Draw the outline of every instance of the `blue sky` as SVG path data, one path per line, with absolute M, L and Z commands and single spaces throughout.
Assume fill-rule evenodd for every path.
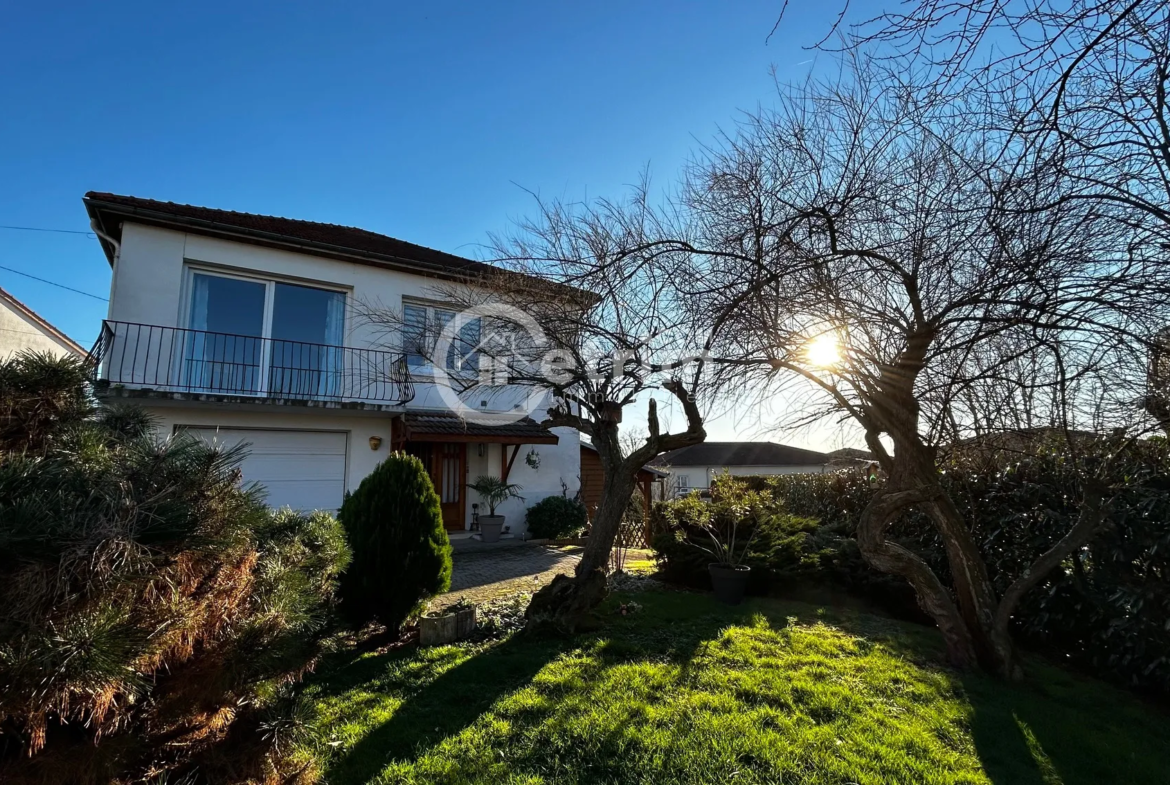
M 489 233 L 532 210 L 525 188 L 552 197 L 616 196 L 647 164 L 658 182 L 670 182 L 690 151 L 743 110 L 774 101 L 773 66 L 780 80 L 796 80 L 832 61 L 801 48 L 823 35 L 838 9 L 833 3 L 792 3 L 777 34 L 765 42 L 782 2 L 494 2 L 369 3 L 198 3 L 13 4 L 0 31 L 0 224 L 84 231 L 88 228 L 80 197 L 92 189 L 222 208 L 354 225 L 452 252 L 473 255 Z M 109 269 L 95 240 L 79 235 L 0 230 L 0 264 L 102 296 L 109 290 Z M 96 337 L 106 304 L 0 270 L 0 284 L 87 347 Z M 724 424 L 712 436 L 735 438 Z

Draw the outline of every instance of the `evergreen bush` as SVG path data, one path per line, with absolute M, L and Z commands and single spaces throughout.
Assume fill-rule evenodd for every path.
M 654 535 L 651 544 L 662 572 L 669 580 L 694 586 L 709 587 L 708 566 L 715 558 L 698 546 L 710 547 L 711 530 L 726 541 L 734 525 L 738 541 L 751 543 L 741 563 L 753 567 L 749 579 L 749 592 L 762 593 L 792 582 L 813 577 L 822 571 L 821 557 L 829 552 L 829 546 L 809 534 L 817 529 L 817 521 L 792 515 L 769 492 L 749 489 L 748 482 L 724 475 L 713 483 L 710 503 L 702 500 L 696 491 L 678 500 L 656 504 L 652 513 Z
M 562 496 L 550 496 L 529 507 L 526 514 L 527 531 L 531 537 L 539 539 L 562 539 L 580 535 L 584 529 L 587 521 L 587 512 L 585 507 L 580 501 Z
M 419 458 L 403 453 L 393 453 L 367 476 L 353 493 L 346 496 L 339 515 L 355 557 L 341 580 L 342 610 L 350 621 L 359 625 L 376 619 L 393 633 L 397 633 L 406 620 L 419 612 L 427 598 L 449 589 L 452 568 L 450 543 L 443 525 L 440 502 L 428 473 Z

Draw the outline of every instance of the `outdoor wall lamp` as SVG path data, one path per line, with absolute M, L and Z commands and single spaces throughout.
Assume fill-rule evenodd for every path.
M 382 437 L 378 436 L 370 436 L 369 439 L 369 443 L 371 450 L 375 451 L 379 450 L 382 443 Z

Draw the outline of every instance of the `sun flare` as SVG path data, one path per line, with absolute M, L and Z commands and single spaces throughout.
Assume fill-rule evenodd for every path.
M 829 368 L 837 364 L 841 359 L 840 347 L 835 337 L 829 332 L 818 336 L 809 342 L 806 347 L 806 353 L 809 363 L 822 368 Z

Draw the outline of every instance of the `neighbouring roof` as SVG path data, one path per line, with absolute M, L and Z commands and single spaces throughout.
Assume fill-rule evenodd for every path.
M 84 357 L 88 354 L 86 350 L 6 290 L 0 287 L 0 300 L 6 302 L 15 310 L 23 315 L 48 335 L 61 343 L 63 347 L 80 357 Z
M 139 223 L 289 250 L 310 251 L 315 254 L 348 261 L 426 273 L 445 278 L 460 278 L 498 272 L 500 268 L 355 227 L 203 207 L 94 191 L 89 191 L 83 200 L 90 217 L 102 232 L 120 241 L 122 221 L 129 219 Z M 113 263 L 115 249 L 107 240 L 99 238 L 108 260 Z
M 470 422 L 452 413 L 442 412 L 408 412 L 402 416 L 406 440 L 425 441 L 476 441 L 513 444 L 556 444 L 559 440 L 557 436 L 527 416 L 519 421 L 500 415 L 498 423 Z M 481 415 L 477 419 L 491 418 L 491 415 Z
M 876 460 L 876 456 L 871 451 L 854 448 L 840 448 L 827 453 L 828 457 L 839 460 L 846 459 L 870 461 Z
M 675 466 L 766 466 L 826 465 L 831 459 L 827 454 L 770 442 L 705 442 L 661 455 L 652 462 L 656 465 Z

